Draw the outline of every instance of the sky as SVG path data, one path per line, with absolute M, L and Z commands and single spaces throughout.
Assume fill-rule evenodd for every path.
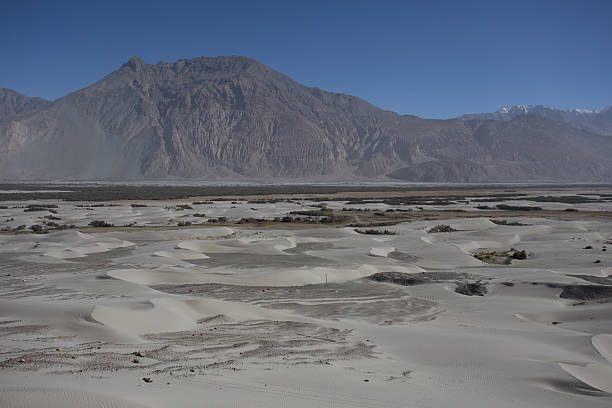
M 134 54 L 151 63 L 203 56 L 242 55 L 256 59 L 305 85 L 358 96 L 383 109 L 430 118 L 450 118 L 466 113 L 489 112 L 513 104 L 541 104 L 554 107 L 598 109 L 612 105 L 612 0 L 603 0 L 409 1 L 331 1 L 232 1 L 153 1 L 121 0 L 61 1 L 0 0 L 0 87 L 52 100 L 90 85 L 118 68 Z

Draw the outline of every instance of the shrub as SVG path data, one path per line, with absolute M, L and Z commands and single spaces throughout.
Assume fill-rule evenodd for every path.
M 355 229 L 354 231 L 360 234 L 377 235 L 395 235 L 398 233 L 397 232 L 389 230 L 384 229 L 386 230 L 366 229 L 367 230 L 359 229 Z
M 33 233 L 40 234 L 46 233 L 46 230 L 40 225 L 33 225 L 29 227 L 31 229 Z
M 519 222 L 513 221 L 509 222 L 505 220 L 502 220 L 490 219 L 491 222 L 498 225 L 513 226 L 526 226 L 529 224 L 524 224 Z
M 496 207 L 500 210 L 513 211 L 538 211 L 543 209 L 541 207 L 533 206 L 518 206 L 502 204 L 498 204 Z
M 94 227 L 111 227 L 114 225 L 106 222 L 107 221 L 97 220 L 93 220 L 95 221 L 91 221 L 88 225 Z
M 458 231 L 448 225 L 441 224 L 443 225 L 438 225 L 433 227 L 429 230 L 426 232 L 430 233 L 434 233 L 451 232 Z

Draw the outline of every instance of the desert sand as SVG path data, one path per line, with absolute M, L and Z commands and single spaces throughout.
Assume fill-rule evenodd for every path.
M 538 205 L 549 211 L 517 216 L 481 216 L 469 201 L 446 205 L 390 205 L 380 202 L 356 204 L 333 200 L 323 203 L 337 212 L 348 206 L 376 210 L 439 211 L 437 219 L 422 219 L 374 228 L 386 234 L 362 234 L 346 224 L 296 225 L 206 224 L 209 218 L 280 217 L 297 210 L 317 210 L 321 202 L 302 197 L 294 201 L 257 204 L 243 200 L 209 202 L 179 209 L 180 201 L 139 203 L 147 207 L 133 207 L 127 202 L 94 204 L 48 200 L 1 202 L 0 226 L 8 230 L 0 235 L 0 407 L 237 407 L 331 407 L 610 407 L 612 401 L 612 201 L 582 203 L 534 202 L 526 198 L 512 201 L 492 200 L 481 204 Z M 43 223 L 51 215 L 74 228 L 30 234 L 29 226 Z M 489 264 L 472 255 L 512 251 L 525 251 L 526 259 L 512 259 L 512 252 L 496 257 Z M 529 195 L 573 196 L 588 189 L 529 191 Z M 100 219 L 125 228 L 91 228 L 89 222 Z M 54 212 L 24 210 L 24 205 L 53 205 Z M 453 232 L 430 233 L 431 227 L 448 224 Z M 180 220 L 193 222 L 192 226 L 175 227 Z M 446 210 L 461 211 L 444 220 Z M 471 292 L 475 288 L 485 291 L 483 297 Z

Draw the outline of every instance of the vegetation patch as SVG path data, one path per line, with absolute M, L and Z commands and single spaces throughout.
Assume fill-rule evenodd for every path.
M 369 229 L 355 229 L 354 231 L 360 234 L 373 235 L 397 235 L 397 232 L 395 231 L 384 229 L 385 230 Z
M 433 283 L 446 283 L 451 282 L 455 283 L 459 279 L 468 279 L 473 278 L 472 276 L 464 273 L 442 272 L 402 273 L 404 272 L 378 272 L 365 278 L 377 282 L 386 282 L 406 286 L 410 286 Z
M 518 206 L 502 204 L 499 204 L 495 207 L 500 210 L 513 211 L 538 211 L 543 210 L 543 208 L 535 206 Z
M 438 225 L 433 227 L 426 232 L 430 233 L 446 233 L 458 231 L 450 226 L 442 224 L 443 225 Z
M 93 220 L 95 221 L 91 221 L 88 225 L 92 227 L 111 227 L 114 225 L 102 220 Z
M 504 220 L 490 219 L 491 222 L 498 225 L 513 226 L 527 226 L 530 224 L 526 224 L 515 221 L 508 221 Z
M 486 284 L 479 281 L 476 282 L 469 282 L 460 284 L 455 288 L 455 292 L 467 296 L 485 296 L 488 292 Z
M 471 255 L 482 262 L 493 264 L 500 264 L 507 265 L 511 264 L 512 260 L 522 260 L 526 259 L 528 255 L 525 250 L 519 250 L 512 248 L 505 251 L 498 251 L 478 252 Z

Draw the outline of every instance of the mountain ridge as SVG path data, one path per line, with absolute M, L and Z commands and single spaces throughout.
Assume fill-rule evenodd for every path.
M 8 116 L 23 114 L 46 106 L 51 103 L 51 102 L 39 97 L 30 97 L 11 89 L 4 88 L 0 88 L 0 118 Z
M 612 178 L 612 138 L 598 135 L 540 116 L 524 115 L 503 121 L 477 118 L 425 119 L 382 110 L 357 97 L 307 87 L 253 59 L 235 56 L 222 56 L 146 64 L 141 58 L 133 57 L 117 69 L 90 86 L 60 98 L 39 109 L 18 115 L 0 118 L 0 173 L 4 179 L 102 180 L 256 179 L 396 179 L 410 181 L 600 181 Z
M 532 114 L 567 123 L 575 127 L 595 133 L 608 136 L 612 136 L 612 106 L 607 107 L 595 110 L 583 109 L 563 109 L 539 105 L 513 105 L 503 107 L 494 112 L 474 114 L 468 114 L 460 116 L 461 119 L 481 119 L 508 120 L 520 115 L 525 115 Z

